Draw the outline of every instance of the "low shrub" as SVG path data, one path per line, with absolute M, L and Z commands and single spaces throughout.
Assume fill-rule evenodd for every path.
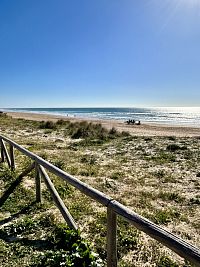
M 71 137 L 74 139 L 84 138 L 85 139 L 104 139 L 108 137 L 108 130 L 104 128 L 103 128 L 101 124 L 96 124 L 85 122 L 82 122 L 78 123 L 70 124 L 71 130 L 70 128 L 71 133 Z
M 109 132 L 110 135 L 116 135 L 117 133 L 117 132 L 116 128 L 112 127 Z
M 35 230 L 38 230 L 42 228 L 40 227 L 50 227 L 53 223 L 53 217 L 48 215 L 44 216 L 42 216 L 37 220 L 27 217 L 19 221 L 4 227 L 0 231 L 0 236 L 14 236 L 30 234 L 30 233 L 34 233 Z
M 56 129 L 56 124 L 52 121 L 41 121 L 39 125 L 39 128 L 42 129 Z
M 71 252 L 67 252 L 64 250 L 53 251 L 49 251 L 43 255 L 42 255 L 34 260 L 34 262 L 29 266 L 32 267 L 56 267 L 61 266 L 72 267 L 70 266 L 79 267 L 103 267 L 102 262 L 101 260 L 96 258 L 96 254 L 86 250 L 83 248 L 79 247 L 76 251 L 72 253 Z
M 111 179 L 118 180 L 118 179 L 123 177 L 124 173 L 122 172 L 116 172 L 116 171 L 112 173 L 110 177 Z
M 169 144 L 166 149 L 169 151 L 174 152 L 178 150 L 185 150 L 188 148 L 185 146 L 180 146 L 176 144 Z
M 171 141 L 175 141 L 176 139 L 176 137 L 174 136 L 170 136 L 167 138 Z
M 71 137 L 73 139 L 84 139 L 87 143 L 87 145 L 90 144 L 92 145 L 93 140 L 95 145 L 97 143 L 100 142 L 105 141 L 118 137 L 126 137 L 130 135 L 126 132 L 119 133 L 114 127 L 111 129 L 109 131 L 100 124 L 90 123 L 83 121 L 84 122 L 80 122 L 70 123 L 68 126 L 68 133 Z
M 162 256 L 156 266 L 159 267 L 179 267 L 179 265 L 172 261 L 169 257 L 165 256 Z
M 1 111 L 0 112 L 0 118 L 7 118 L 9 116 L 7 114 Z
M 33 267 L 42 267 L 47 266 L 51 267 L 64 266 L 72 266 L 76 267 L 81 266 L 90 267 L 102 267 L 103 263 L 96 253 L 93 252 L 88 242 L 80 236 L 80 233 L 81 232 L 69 229 L 66 225 L 61 224 L 56 226 L 51 235 L 49 240 L 52 244 L 53 248 L 52 250 L 45 253 L 36 257 L 31 265 Z
M 122 131 L 121 134 L 121 136 L 126 137 L 130 137 L 131 136 L 129 132 L 126 131 Z
M 177 193 L 175 192 L 164 192 L 160 191 L 158 195 L 158 197 L 164 200 L 165 201 L 175 201 L 177 203 L 181 203 L 186 199 Z
M 158 163 L 156 164 L 163 164 L 169 162 L 175 162 L 176 160 L 176 155 L 173 154 L 168 152 L 166 153 L 163 151 L 159 151 L 161 152 L 156 155 L 151 157 L 151 159 L 155 161 L 156 162 Z
M 14 244 L 13 251 L 11 247 L 12 256 L 15 255 L 19 256 L 22 258 L 27 257 L 27 251 L 26 244 L 32 244 L 33 234 L 36 235 L 42 228 L 43 234 L 42 252 L 38 251 L 34 254 L 31 250 L 31 257 L 28 261 L 26 266 L 35 267 L 50 267 L 65 266 L 69 267 L 72 266 L 77 267 L 81 266 L 86 267 L 103 267 L 103 263 L 98 254 L 93 252 L 90 244 L 85 239 L 81 237 L 79 230 L 73 230 L 68 227 L 64 224 L 56 224 L 54 215 L 47 214 L 38 218 L 30 218 L 26 216 L 25 218 L 17 222 L 11 224 L 4 227 L 0 230 L 0 237 L 5 240 L 9 240 L 9 236 L 13 238 L 19 236 L 23 240 L 24 244 L 18 244 L 15 241 Z M 32 247 L 29 245 L 29 254 Z
M 61 126 L 66 125 L 70 123 L 67 119 L 67 121 L 62 119 L 59 119 L 56 123 L 56 124 Z
M 129 250 L 136 250 L 138 248 L 139 242 L 139 231 L 135 229 L 125 229 L 124 231 L 120 230 L 118 234 L 118 241 L 119 245 L 118 252 L 119 256 L 121 256 Z
M 83 163 L 91 165 L 95 165 L 97 160 L 94 156 L 90 155 L 92 156 L 87 155 L 83 155 L 85 156 L 81 157 L 80 162 Z

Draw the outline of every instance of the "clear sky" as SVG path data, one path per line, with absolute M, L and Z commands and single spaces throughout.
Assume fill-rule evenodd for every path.
M 123 107 L 152 106 L 200 106 L 200 0 L 8 0 L 0 0 L 0 107 L 108 107 L 119 106 Z

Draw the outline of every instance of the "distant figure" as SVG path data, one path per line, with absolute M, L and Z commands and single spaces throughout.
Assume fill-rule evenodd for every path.
M 142 123 L 140 121 L 136 121 L 135 123 L 136 125 L 140 125 Z
M 128 119 L 130 120 L 126 121 L 126 122 L 128 125 L 131 124 L 135 124 L 135 120 Z
M 133 124 L 134 125 L 135 124 L 136 125 L 140 125 L 141 123 L 139 120 L 137 121 L 130 119 L 127 121 L 126 122 L 128 125 Z

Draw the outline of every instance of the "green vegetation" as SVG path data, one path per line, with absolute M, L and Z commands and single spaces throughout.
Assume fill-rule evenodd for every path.
M 118 234 L 118 241 L 119 245 L 118 256 L 123 255 L 123 253 L 124 253 L 129 250 L 137 250 L 139 247 L 139 241 L 140 243 L 139 236 L 139 231 L 138 231 L 135 229 L 127 229 L 129 230 L 123 228 L 122 224 L 121 227 L 121 229 L 119 229 Z
M 0 112 L 0 116 L 1 120 L 3 117 L 4 119 L 8 118 L 8 115 L 5 113 L 1 111 Z
M 157 224 L 168 224 L 170 222 L 180 218 L 180 212 L 176 211 L 178 210 L 170 209 L 164 209 L 160 210 L 155 210 L 153 214 L 145 216 L 148 217 Z
M 33 219 L 26 217 L 22 220 L 5 227 L 0 230 L 0 238 L 8 242 L 11 240 L 16 240 L 15 243 L 21 242 L 21 247 L 14 245 L 9 247 L 10 253 L 10 257 L 4 258 L 4 262 L 12 261 L 12 257 L 19 259 L 19 263 L 27 262 L 25 266 L 38 267 L 49 266 L 89 266 L 87 267 L 94 266 L 99 267 L 103 266 L 103 263 L 96 253 L 93 252 L 89 244 L 85 239 L 81 237 L 80 232 L 69 229 L 66 225 L 59 224 L 55 224 L 52 216 L 46 216 Z M 43 233 L 42 234 L 43 238 L 40 242 L 36 239 L 32 239 L 33 234 L 39 235 L 42 228 Z M 30 255 L 27 250 L 27 246 L 31 250 L 33 255 Z M 2 262 L 2 266 L 10 266 Z M 5 249 L 7 244 L 2 244 Z M 42 247 L 42 252 L 39 251 Z
M 68 229 L 64 224 L 55 226 L 51 235 L 49 238 L 50 246 L 52 250 L 47 252 L 44 254 L 37 256 L 33 263 L 29 266 L 35 267 L 52 266 L 83 266 L 88 267 L 92 266 L 101 267 L 103 266 L 102 260 L 98 256 L 96 253 L 92 252 L 90 246 L 87 241 L 80 236 L 80 232 Z
M 168 257 L 166 257 L 162 256 L 159 261 L 157 265 L 157 267 L 179 267 L 178 264 L 177 264 L 174 262 Z
M 39 128 L 44 129 L 56 129 L 56 124 L 54 122 L 50 121 L 42 121 L 39 126 Z
M 160 153 L 152 157 L 152 161 L 153 160 L 158 164 L 162 164 L 170 162 L 175 162 L 176 160 L 176 156 L 174 154 L 165 152 L 164 151 L 160 151 Z
M 178 203 L 182 203 L 184 202 L 185 198 L 179 195 L 178 193 L 174 192 L 165 192 L 161 191 L 157 196 L 158 197 L 165 201 L 174 201 Z
M 180 146 L 177 144 L 169 144 L 166 149 L 172 152 L 179 150 L 187 150 L 187 147 L 185 146 Z

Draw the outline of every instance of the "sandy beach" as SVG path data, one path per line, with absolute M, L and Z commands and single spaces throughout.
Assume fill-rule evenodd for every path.
M 44 121 L 50 120 L 55 121 L 59 119 L 74 121 L 81 121 L 86 120 L 95 123 L 100 123 L 105 127 L 109 129 L 113 127 L 120 131 L 127 131 L 134 135 L 141 136 L 167 136 L 188 137 L 196 137 L 200 136 L 200 128 L 196 127 L 176 126 L 171 125 L 149 124 L 145 123 L 144 125 L 141 121 L 141 125 L 127 125 L 125 122 L 113 120 L 104 120 L 84 119 L 76 117 L 68 117 L 59 115 L 39 114 L 34 113 L 16 112 L 7 112 L 7 114 L 8 114 L 14 118 L 20 118 L 29 120 Z

